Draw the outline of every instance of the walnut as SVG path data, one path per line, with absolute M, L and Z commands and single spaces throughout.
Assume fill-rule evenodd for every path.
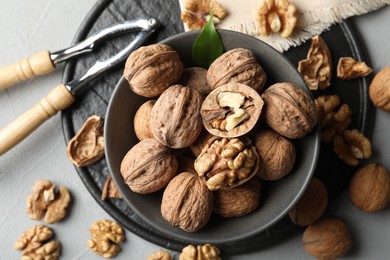
M 318 117 L 315 104 L 309 95 L 302 89 L 290 83 L 276 83 L 268 88 L 263 94 L 262 97 L 264 101 L 264 108 L 262 113 L 268 126 L 278 133 L 288 138 L 293 139 L 301 138 L 311 131 L 317 123 Z
M 65 187 L 61 187 L 59 193 L 55 189 L 55 185 L 47 180 L 38 180 L 32 188 L 32 193 L 28 196 L 26 206 L 26 210 L 30 218 L 34 220 L 41 220 L 44 216 L 44 221 L 49 224 L 57 222 L 63 219 L 66 215 L 66 211 L 71 199 L 70 194 Z
M 313 177 L 310 182 L 307 188 L 302 196 L 299 200 L 289 212 L 289 216 L 292 222 L 297 225 L 302 226 L 307 226 L 314 223 L 322 217 L 327 207 L 328 203 L 328 193 L 326 188 L 323 182 L 319 178 Z
M 188 87 L 184 87 L 180 85 L 175 85 L 170 87 L 159 97 L 152 110 L 150 128 L 155 139 L 166 146 L 175 149 L 184 148 L 190 146 L 198 137 L 202 129 L 202 123 L 200 115 L 200 110 L 203 99 L 198 92 Z
M 312 224 L 304 231 L 303 238 L 303 245 L 305 250 L 311 255 L 319 259 L 335 259 L 341 257 L 345 255 L 351 250 L 352 242 L 348 226 L 342 221 L 338 219 L 322 219 Z
M 166 147 L 154 139 L 145 139 L 131 148 L 125 156 L 122 161 L 120 170 L 125 182 L 130 188 L 132 191 L 143 194 L 151 193 L 161 189 L 167 185 L 169 181 L 173 178 L 177 171 L 178 165 L 177 159 L 170 149 Z
M 257 91 L 261 91 L 265 85 L 267 77 L 265 72 L 254 55 L 250 50 L 241 48 L 235 48 L 224 53 L 213 62 L 210 66 L 207 73 L 207 81 L 210 87 L 213 89 L 228 83 L 241 83 L 251 87 Z
M 87 243 L 89 248 L 93 251 L 105 258 L 111 258 L 115 256 L 120 252 L 120 248 L 118 244 L 125 240 L 125 235 L 124 231 L 120 225 L 115 222 L 105 219 L 96 222 L 92 224 L 89 231 L 92 237 Z
M 187 1 L 181 14 L 181 18 L 183 22 L 187 25 L 190 30 L 195 30 L 202 29 L 207 23 L 209 19 L 210 11 L 213 10 L 214 21 L 215 23 L 220 20 L 224 18 L 227 14 L 225 8 L 218 2 L 214 0 L 191 0 Z
M 262 0 L 260 6 L 258 10 L 258 16 L 259 32 L 261 36 L 267 36 L 273 33 L 279 33 L 282 37 L 287 38 L 292 34 L 297 24 L 297 18 L 296 14 L 297 10 L 296 6 L 292 4 L 287 0 Z
M 195 247 L 196 246 L 190 245 L 186 246 L 182 251 L 179 258 L 181 260 L 219 260 L 221 259 L 220 254 L 220 252 L 218 248 L 214 246 L 209 244 L 204 244 L 206 245 L 199 245 Z
M 150 122 L 151 112 L 156 100 L 148 100 L 139 107 L 135 114 L 133 122 L 135 134 L 140 141 L 145 140 L 143 139 L 153 138 L 153 136 L 150 130 Z
M 261 179 L 270 181 L 277 180 L 284 177 L 290 172 L 293 167 L 295 163 L 296 155 L 295 146 L 291 141 L 272 130 L 268 129 L 264 129 L 256 134 L 254 138 L 254 142 L 260 158 L 262 165 L 259 169 L 256 175 L 258 177 Z
M 371 83 L 369 87 L 369 93 L 371 100 L 375 106 L 385 111 L 390 111 L 390 66 L 384 68 L 377 74 L 376 74 Z
M 167 252 L 163 250 L 159 250 L 159 251 L 154 252 L 148 256 L 147 260 L 170 260 L 172 259 L 171 255 Z
M 104 120 L 98 116 L 94 115 L 86 120 L 83 125 L 79 131 L 69 142 L 67 146 L 67 154 L 70 161 L 78 167 L 82 167 L 90 165 L 96 162 L 101 159 L 104 155 L 104 138 L 103 134 Z
M 256 178 L 252 178 L 247 182 L 237 187 L 229 189 L 225 189 L 219 190 L 214 192 L 214 206 L 213 211 L 218 215 L 227 218 L 235 217 L 239 217 L 248 214 L 252 212 L 259 206 L 260 202 L 261 188 L 261 184 L 260 180 Z
M 357 207 L 366 212 L 370 212 L 370 213 L 379 211 L 385 208 L 389 204 L 390 198 L 390 177 L 388 172 L 383 165 L 376 163 L 371 163 L 360 169 L 354 174 L 350 182 L 349 187 L 349 197 L 353 205 Z
M 298 70 L 302 75 L 308 86 L 310 90 L 322 90 L 330 86 L 330 82 L 332 77 L 332 57 L 327 45 L 320 35 L 318 35 L 312 38 L 311 46 L 308 52 L 306 59 L 302 60 L 298 63 Z
M 372 68 L 368 67 L 365 62 L 359 62 L 354 59 L 351 57 L 341 57 L 338 62 L 337 71 L 337 77 L 338 77 L 344 80 L 348 80 L 355 79 L 361 77 L 367 76 L 368 75 L 373 71 Z
M 215 89 L 205 98 L 200 111 L 202 118 L 204 127 L 213 135 L 221 137 L 236 137 L 241 136 L 249 132 L 256 124 L 260 116 L 264 102 L 258 93 L 253 89 L 246 85 L 239 83 L 228 83 Z
M 351 122 L 351 118 L 352 112 L 347 104 L 342 104 L 340 107 L 340 99 L 338 95 L 322 95 L 315 99 L 315 102 L 317 109 L 321 126 L 321 140 L 324 142 L 332 142 L 335 136 L 344 132 L 349 126 Z
M 247 137 L 244 136 L 239 138 L 217 138 L 208 144 L 195 161 L 194 166 L 197 173 L 201 176 L 205 176 L 207 181 L 207 187 L 211 190 L 216 190 L 224 188 L 231 188 L 241 185 L 252 178 L 258 170 L 260 162 L 258 153 L 252 143 Z
M 207 80 L 207 70 L 203 68 L 199 67 L 190 67 L 184 69 L 180 79 L 179 78 L 178 84 L 192 88 L 195 90 L 203 97 L 207 96 L 211 91 L 213 89 L 208 85 Z
M 180 77 L 183 70 L 183 65 L 177 52 L 168 45 L 160 44 L 151 44 L 153 45 L 144 46 L 139 48 L 130 54 L 126 62 L 123 74 L 125 79 L 127 80 L 131 89 L 137 94 L 146 97 L 155 97 L 161 94 L 166 89 L 177 81 Z
M 50 228 L 43 225 L 38 225 L 30 228 L 21 234 L 21 235 L 15 243 L 14 247 L 18 250 L 22 250 L 22 259 L 48 259 L 52 260 L 59 259 L 61 249 L 61 245 L 59 241 L 53 240 L 48 240 L 53 236 L 54 232 Z
M 199 230 L 206 225 L 212 213 L 213 201 L 213 194 L 207 187 L 204 178 L 200 177 L 193 173 L 187 172 L 183 172 L 172 179 L 167 186 L 163 194 L 161 208 L 161 212 L 164 219 L 174 226 L 178 227 L 187 232 L 194 232 Z
M 345 130 L 342 135 L 338 135 L 334 138 L 333 145 L 333 149 L 340 159 L 344 161 L 347 165 L 356 166 L 359 164 L 359 160 L 368 158 L 372 155 L 372 150 L 371 143 L 367 137 L 366 137 L 356 129 L 351 130 Z
M 122 196 L 119 192 L 116 185 L 111 176 L 110 174 L 107 178 L 102 191 L 101 200 L 104 200 L 108 198 L 118 198 L 118 199 L 122 198 Z

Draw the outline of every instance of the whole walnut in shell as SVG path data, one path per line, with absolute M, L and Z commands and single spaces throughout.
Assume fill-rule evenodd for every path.
M 169 46 L 164 44 L 154 44 L 142 47 L 141 47 L 131 53 L 127 59 L 123 73 L 124 77 L 128 82 L 131 89 L 137 94 L 146 97 L 155 97 L 161 94 L 166 89 L 177 81 L 181 76 L 183 69 L 183 65 L 177 52 Z
M 140 141 L 145 140 L 143 139 L 153 138 L 153 136 L 150 130 L 150 124 L 151 112 L 156 100 L 148 100 L 139 107 L 135 114 L 133 122 L 135 134 Z
M 369 93 L 371 100 L 375 106 L 385 111 L 390 111 L 390 66 L 384 68 L 377 74 L 376 74 L 370 85 L 369 89 Z
M 234 188 L 229 189 L 225 189 L 219 190 L 214 192 L 214 213 L 225 218 L 236 217 L 242 216 L 254 211 L 258 207 L 260 202 L 261 188 L 261 184 L 260 180 L 256 178 L 252 178 L 252 179 L 242 185 Z
M 309 185 L 302 196 L 299 200 L 289 212 L 289 216 L 292 222 L 297 225 L 302 226 L 307 226 L 315 222 L 321 218 L 325 211 L 327 207 L 328 203 L 328 193 L 326 188 L 323 182 L 319 178 L 313 177 L 310 182 Z
M 230 82 L 235 83 L 241 83 L 251 87 L 257 91 L 261 91 L 265 85 L 267 77 L 265 72 L 256 59 L 254 55 L 250 50 L 241 48 L 236 48 L 226 52 L 216 59 L 210 66 L 207 73 L 207 80 L 211 88 L 213 89 Z
M 353 176 L 350 182 L 349 187 L 349 196 L 352 204 L 364 211 L 372 213 L 379 211 L 383 209 L 389 204 L 390 198 L 390 177 L 388 172 L 383 165 L 376 163 L 372 163 L 358 170 Z
M 317 123 L 318 119 L 317 110 L 314 102 L 310 96 L 302 89 L 290 83 L 283 82 L 285 83 L 277 83 L 266 89 L 262 96 L 264 103 L 264 108 L 262 113 L 268 126 L 270 127 L 275 131 L 284 136 L 291 139 L 296 139 L 301 138 L 311 131 Z
M 131 190 L 137 193 L 146 194 L 154 192 L 166 186 L 171 179 L 175 176 L 178 168 L 178 163 L 176 158 L 172 151 L 154 139 L 146 139 L 140 142 L 131 148 L 122 160 L 120 171 L 126 184 L 130 187 Z
M 179 85 L 173 85 L 163 92 L 156 102 L 151 113 L 151 117 L 150 128 L 155 139 L 166 146 L 175 149 L 184 148 L 190 146 L 198 137 L 202 129 L 202 123 L 200 115 L 200 110 L 203 99 L 198 92 L 190 88 Z
M 171 224 L 180 228 L 188 232 L 193 232 L 197 231 L 206 225 L 211 215 L 213 206 L 213 193 L 207 188 L 206 183 L 203 177 L 200 177 L 193 173 L 187 172 L 182 172 L 170 181 L 163 194 L 161 209 L 162 217 Z
M 343 256 L 347 254 L 351 248 L 352 242 L 348 226 L 342 221 L 338 219 L 322 219 L 312 224 L 304 231 L 303 238 L 303 245 L 305 250 L 311 255 L 319 259 L 335 259 Z
M 190 67 L 184 69 L 182 74 L 181 77 L 177 83 L 178 84 L 185 86 L 189 86 L 191 88 L 195 90 L 203 97 L 207 96 L 212 90 L 212 89 L 207 82 L 207 70 L 203 68 L 199 67 Z
M 239 83 L 228 83 L 213 90 L 205 99 L 201 108 L 201 114 L 204 127 L 213 135 L 221 137 L 228 137 L 228 138 L 241 136 L 249 132 L 256 124 L 260 116 L 263 106 L 263 101 L 259 94 L 253 89 L 246 85 Z
M 290 172 L 293 167 L 295 163 L 296 155 L 295 146 L 291 141 L 272 130 L 268 129 L 264 129 L 255 135 L 254 142 L 259 155 L 262 162 L 262 165 L 256 175 L 261 179 L 270 181 L 277 180 L 285 176 Z

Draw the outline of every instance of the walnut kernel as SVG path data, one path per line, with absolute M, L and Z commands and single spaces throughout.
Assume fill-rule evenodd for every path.
M 390 66 L 384 68 L 377 74 L 376 74 L 369 87 L 369 93 L 371 100 L 375 106 L 385 111 L 390 111 Z
M 147 260 L 170 260 L 172 259 L 171 255 L 167 252 L 163 250 L 159 250 L 159 251 L 154 252 L 148 256 Z
M 140 141 L 145 140 L 143 139 L 153 138 L 153 136 L 150 130 L 150 122 L 151 112 L 156 100 L 148 100 L 139 107 L 135 114 L 133 122 L 135 134 Z
M 120 252 L 120 247 L 117 245 L 125 239 L 125 234 L 121 226 L 115 222 L 104 219 L 96 222 L 91 225 L 90 233 L 92 237 L 87 243 L 90 249 L 100 255 L 106 258 L 110 258 L 115 256 Z
M 186 2 L 184 9 L 181 14 L 181 18 L 183 22 L 187 25 L 190 30 L 195 30 L 202 29 L 207 23 L 209 19 L 210 11 L 213 10 L 213 14 L 215 21 L 220 20 L 224 18 L 227 14 L 225 9 L 218 1 L 212 0 L 190 0 Z
M 93 115 L 86 120 L 81 128 L 78 132 L 69 142 L 67 146 L 67 154 L 70 161 L 78 167 L 82 167 L 87 166 L 96 162 L 101 159 L 104 155 L 104 140 L 103 131 L 104 121 L 100 116 Z
M 349 187 L 349 197 L 353 205 L 357 207 L 366 212 L 370 212 L 370 213 L 379 211 L 385 208 L 389 204 L 390 198 L 390 177 L 388 171 L 380 164 L 375 163 L 371 163 L 360 169 L 354 174 L 350 182 Z
M 186 246 L 182 251 L 179 258 L 181 260 L 219 260 L 221 259 L 220 254 L 220 252 L 218 248 L 214 246 L 209 244 L 204 244 L 206 245 L 199 245 L 195 247 L 196 246 L 190 245 Z
M 348 80 L 355 79 L 361 77 L 367 76 L 368 75 L 373 71 L 372 68 L 368 67 L 365 62 L 359 62 L 354 59 L 351 57 L 341 57 L 338 62 L 337 71 L 337 77 L 338 77 L 344 80 Z

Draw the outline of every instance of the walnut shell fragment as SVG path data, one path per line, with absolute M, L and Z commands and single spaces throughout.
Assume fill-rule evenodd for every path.
M 203 124 L 207 131 L 213 135 L 221 137 L 229 137 L 229 138 L 241 136 L 249 132 L 256 124 L 260 116 L 264 102 L 258 93 L 252 88 L 246 85 L 239 83 L 228 83 L 213 90 L 205 99 L 202 105 L 200 113 L 202 117 Z
M 21 234 L 14 246 L 16 250 L 22 250 L 22 259 L 50 259 L 55 260 L 59 259 L 61 250 L 61 245 L 59 241 L 55 240 L 49 240 L 54 234 L 51 228 L 43 225 L 38 225 L 30 228 Z
M 125 235 L 124 231 L 120 225 L 115 222 L 105 219 L 96 222 L 92 224 L 89 231 L 92 237 L 87 243 L 89 248 L 93 251 L 105 258 L 111 258 L 117 255 L 121 250 L 118 244 L 125 240 Z
M 297 16 L 296 14 L 297 10 L 296 6 L 291 3 L 287 0 L 263 0 L 258 10 L 258 18 L 259 32 L 261 36 L 267 36 L 273 33 L 279 33 L 282 37 L 287 38 L 292 34 L 297 24 Z
M 268 129 L 264 129 L 255 135 L 254 140 L 255 146 L 258 152 L 261 159 L 262 164 L 257 173 L 256 176 L 261 179 L 264 180 L 272 181 L 280 179 L 287 175 L 291 170 L 295 164 L 296 156 L 295 146 L 291 141 L 272 130 Z
M 184 148 L 190 146 L 198 137 L 202 129 L 202 123 L 200 115 L 200 110 L 203 99 L 198 92 L 190 88 L 179 85 L 173 85 L 163 92 L 155 104 L 152 110 L 150 128 L 155 139 L 166 146 L 175 149 Z
M 318 259 L 335 259 L 341 257 L 345 255 L 351 250 L 352 242 L 348 226 L 342 221 L 338 219 L 322 219 L 309 226 L 304 232 L 303 237 L 303 244 L 305 251 L 314 257 Z
M 350 80 L 369 75 L 373 70 L 364 62 L 361 62 L 357 61 L 351 57 L 341 57 L 338 62 L 337 71 L 337 77 L 344 80 Z
M 218 1 L 214 0 L 191 0 L 187 1 L 181 14 L 181 18 L 183 22 L 187 25 L 190 30 L 198 30 L 203 28 L 207 23 L 209 19 L 210 15 L 210 11 L 213 10 L 214 22 L 216 23 L 224 18 L 227 14 L 225 9 Z
M 264 101 L 264 108 L 262 113 L 268 126 L 278 133 L 288 138 L 293 139 L 301 138 L 311 131 L 317 123 L 318 119 L 317 110 L 314 102 L 308 94 L 302 89 L 290 83 L 276 83 L 268 88 L 263 94 L 262 97 Z
M 371 213 L 379 211 L 385 208 L 389 204 L 390 200 L 390 176 L 388 172 L 383 165 L 376 163 L 371 163 L 361 168 L 353 175 L 349 185 L 349 197 L 353 205 L 362 210 Z
M 235 48 L 224 53 L 213 62 L 210 66 L 207 73 L 207 80 L 211 88 L 214 89 L 228 83 L 241 83 L 249 86 L 257 91 L 261 91 L 265 85 L 267 77 L 265 71 L 256 59 L 255 55 L 250 50 L 241 48 Z
M 328 193 L 326 188 L 323 182 L 319 178 L 313 177 L 310 182 L 309 185 L 302 196 L 299 200 L 289 212 L 289 216 L 292 222 L 297 225 L 302 226 L 307 226 L 314 223 L 322 217 L 328 205 Z
M 298 64 L 298 70 L 302 75 L 308 86 L 310 90 L 322 90 L 330 86 L 332 75 L 332 59 L 331 54 L 328 47 L 326 43 L 321 36 L 318 35 L 314 37 L 313 36 L 310 48 L 307 55 L 307 59 L 301 60 Z
M 134 130 L 135 134 L 140 141 L 145 140 L 143 139 L 153 138 L 153 136 L 150 129 L 150 124 L 151 112 L 156 100 L 148 100 L 139 107 L 134 116 L 133 124 L 134 126 Z
M 195 90 L 203 97 L 207 96 L 212 90 L 207 81 L 207 70 L 203 68 L 199 67 L 190 67 L 184 69 L 182 74 L 181 77 L 177 83 L 184 86 L 188 86 L 193 89 Z
M 213 211 L 218 215 L 227 218 L 235 217 L 239 217 L 250 213 L 257 209 L 260 203 L 261 189 L 261 184 L 260 180 L 256 178 L 252 178 L 247 182 L 237 187 L 229 189 L 224 189 L 218 190 L 214 192 L 214 206 Z
M 161 212 L 164 219 L 174 226 L 178 227 L 187 232 L 194 232 L 199 230 L 206 225 L 211 215 L 213 206 L 213 194 L 207 187 L 204 178 L 200 177 L 193 173 L 187 172 L 182 172 L 170 181 L 163 194 L 161 208 Z
M 103 188 L 101 196 L 101 200 L 105 200 L 108 198 L 114 198 L 121 199 L 122 197 L 122 196 L 119 192 L 117 187 L 110 174 L 107 178 Z
M 377 74 L 376 74 L 371 83 L 369 87 L 369 93 L 371 101 L 373 102 L 374 106 L 379 108 L 384 111 L 390 111 L 390 66 L 384 68 Z
M 196 247 L 192 245 L 187 245 L 189 246 L 184 247 L 180 255 L 180 260 L 219 260 L 221 259 L 220 254 L 220 252 L 218 248 L 210 244 L 206 244 L 204 245 L 197 245 Z
M 70 161 L 78 167 L 82 167 L 90 165 L 96 162 L 101 159 L 104 155 L 104 136 L 103 132 L 104 128 L 104 120 L 100 117 L 96 115 L 93 115 L 86 120 L 81 128 L 78 132 L 69 142 L 67 146 L 67 154 Z
M 177 159 L 170 149 L 166 147 L 154 139 L 145 139 L 131 148 L 125 156 L 122 161 L 120 170 L 124 180 L 131 190 L 137 193 L 145 194 L 152 193 L 166 186 L 170 180 L 174 177 L 177 171 L 178 165 Z
M 169 46 L 164 44 L 151 44 L 153 45 L 144 46 L 139 48 L 130 54 L 126 62 L 123 74 L 125 79 L 127 80 L 131 89 L 137 94 L 146 97 L 155 97 L 161 94 L 166 89 L 177 81 L 180 77 L 183 70 L 183 65 L 177 52 Z
M 370 157 L 372 153 L 372 148 L 370 140 L 366 137 L 359 131 L 356 128 L 351 130 L 345 130 L 342 135 L 338 135 L 334 138 L 333 145 L 333 149 L 340 159 L 344 161 L 347 164 L 351 166 L 356 166 L 359 164 L 359 160 L 366 159 Z
M 194 167 L 199 176 L 205 176 L 207 181 L 207 187 L 211 190 L 216 190 L 226 188 L 232 188 L 243 184 L 251 179 L 255 175 L 258 170 L 260 162 L 259 156 L 250 139 L 244 136 L 237 138 L 216 138 L 205 147 L 202 152 L 195 161 Z

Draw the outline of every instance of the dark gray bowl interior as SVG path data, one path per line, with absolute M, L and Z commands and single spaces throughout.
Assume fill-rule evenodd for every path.
M 123 158 L 130 148 L 138 142 L 133 129 L 133 121 L 134 115 L 139 106 L 147 100 L 133 93 L 128 85 L 127 81 L 121 78 L 111 98 L 106 115 L 105 130 L 105 144 L 106 158 L 113 178 L 123 196 L 133 210 L 148 223 L 158 230 L 173 237 L 178 238 L 193 244 L 206 243 L 225 243 L 237 241 L 259 233 L 270 227 L 287 214 L 289 210 L 301 196 L 314 172 L 319 151 L 319 137 L 320 131 L 318 127 L 302 139 L 294 141 L 297 152 L 297 160 L 291 173 L 280 181 L 264 183 L 264 187 L 261 205 L 255 212 L 239 218 L 224 219 L 213 215 L 207 225 L 199 231 L 194 233 L 188 233 L 167 223 L 160 214 L 160 206 L 163 191 L 148 195 L 142 195 L 132 192 L 124 182 L 120 172 L 120 165 Z M 304 89 L 309 93 L 305 83 L 297 71 L 284 56 L 257 39 L 247 35 L 227 30 L 219 30 L 224 46 L 225 51 L 238 47 L 250 49 L 256 56 L 259 62 L 266 71 L 268 77 L 267 86 L 277 82 L 290 82 Z M 186 67 L 193 66 L 191 55 L 191 48 L 199 32 L 189 32 L 176 35 L 161 42 L 172 46 L 180 55 L 182 60 Z

